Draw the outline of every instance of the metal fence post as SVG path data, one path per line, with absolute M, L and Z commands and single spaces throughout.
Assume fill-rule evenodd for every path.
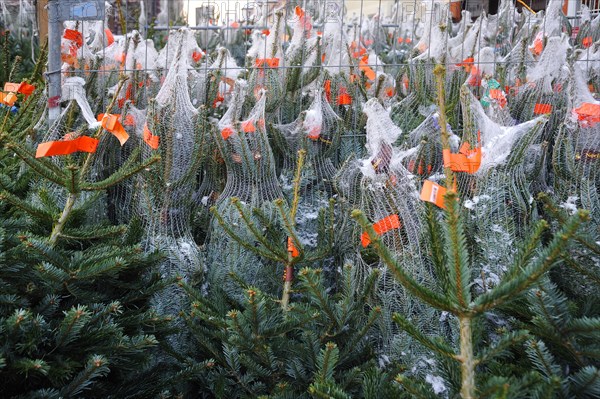
M 60 113 L 61 87 L 61 38 L 63 27 L 62 19 L 59 14 L 59 0 L 48 0 L 48 69 L 46 74 L 48 82 L 48 113 L 49 123 L 51 124 L 59 117 Z

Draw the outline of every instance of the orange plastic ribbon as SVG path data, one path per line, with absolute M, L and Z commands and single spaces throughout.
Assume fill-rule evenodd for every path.
M 299 23 L 300 23 L 302 28 L 305 33 L 307 38 L 311 37 L 310 36 L 310 32 L 312 29 L 312 25 L 310 19 L 310 17 L 306 15 L 305 11 L 299 6 L 296 6 L 295 11 L 296 14 L 299 19 Z
M 600 123 L 600 104 L 588 103 L 584 103 L 580 106 L 572 111 L 576 114 L 579 121 L 585 122 L 591 126 L 593 126 L 598 123 Z
M 234 134 L 234 130 L 229 127 L 227 127 L 221 130 L 221 135 L 224 140 L 226 140 Z
M 490 98 L 495 99 L 498 103 L 501 108 L 505 108 L 504 107 L 507 103 L 506 97 L 502 91 L 503 90 L 495 89 L 491 89 L 490 92 Z
M 213 102 L 213 108 L 217 108 L 217 106 L 221 103 L 223 103 L 225 99 L 221 93 L 218 93 L 214 101 Z
M 127 114 L 123 123 L 125 127 L 126 126 L 135 126 L 135 120 L 132 114 Z
M 456 66 L 463 67 L 466 72 L 469 73 L 471 72 L 471 69 L 474 63 L 474 59 L 473 57 L 469 57 L 465 59 L 460 63 Z
M 13 106 L 17 99 L 17 96 L 13 93 L 6 93 L 0 92 L 0 103 L 9 106 Z
M 481 74 L 478 68 L 474 66 L 473 65 L 470 69 L 470 74 L 468 79 L 467 84 L 471 86 L 477 87 L 481 85 L 482 79 Z
M 373 228 L 379 236 L 393 229 L 397 229 L 401 227 L 401 223 L 397 214 L 395 214 L 386 217 L 377 222 L 373 224 Z M 361 243 L 363 247 L 367 247 L 371 242 L 371 240 L 367 232 L 363 232 L 361 236 Z
M 143 139 L 149 147 L 150 147 L 155 150 L 158 149 L 159 145 L 159 136 L 156 136 L 152 134 L 147 125 L 146 123 L 144 126 L 143 135 Z
M 112 45 L 114 42 L 115 41 L 114 36 L 111 31 L 111 30 L 107 28 L 104 30 L 107 40 L 107 42 L 108 46 Z
M 481 165 L 482 153 L 480 146 L 471 151 L 469 143 L 464 143 L 461 147 L 458 154 L 452 154 L 449 149 L 444 149 L 443 152 L 444 167 L 450 167 L 453 172 L 465 172 L 471 174 L 475 174 Z
M 74 42 L 78 48 L 81 48 L 83 44 L 83 37 L 81 33 L 77 30 L 66 29 L 64 33 L 63 38 Z
M 59 155 L 66 155 L 77 152 L 81 152 L 92 153 L 96 152 L 99 140 L 86 136 L 82 136 L 72 140 L 52 141 L 39 144 L 36 150 L 36 158 Z
M 256 127 L 253 122 L 252 120 L 248 120 L 241 123 L 241 125 L 243 132 L 248 133 L 252 133 L 256 132 Z
M 538 115 L 543 114 L 550 114 L 552 111 L 552 105 L 548 104 L 544 104 L 538 103 L 534 105 L 534 114 Z
M 32 94 L 35 90 L 35 86 L 33 85 L 28 84 L 24 82 L 18 83 L 14 83 L 6 82 L 4 87 L 4 91 L 9 92 L 15 93 L 19 93 L 24 94 L 26 98 L 27 97 Z
M 308 132 L 307 137 L 312 140 L 315 141 L 319 139 L 321 134 L 321 127 L 319 126 L 315 126 Z
M 277 68 L 279 65 L 279 58 L 265 58 L 263 59 L 256 59 L 256 66 L 259 68 Z
M 364 58 L 360 60 L 359 65 L 360 70 L 364 72 L 366 77 L 370 80 L 372 81 L 376 79 L 376 74 L 374 70 L 368 65 L 368 56 L 365 56 Z
M 538 56 L 542 53 L 543 49 L 543 42 L 542 38 L 539 37 L 534 40 L 533 46 L 531 51 L 536 55 Z
M 325 80 L 324 84 L 324 88 L 327 101 L 330 102 L 331 102 L 331 80 Z
M 103 128 L 115 136 L 119 141 L 121 145 L 124 145 L 127 140 L 128 140 L 129 136 L 120 122 L 120 115 L 116 114 L 99 114 L 97 120 L 102 123 Z
M 201 59 L 202 57 L 202 53 L 200 52 L 194 51 L 192 54 L 192 58 L 197 64 Z
M 270 31 L 269 29 L 265 29 L 261 31 L 263 35 L 268 36 L 270 35 Z
M 584 48 L 590 48 L 593 42 L 593 38 L 590 36 L 588 36 L 584 38 L 583 37 L 582 44 Z
M 351 97 L 348 93 L 345 87 L 341 87 L 339 92 L 338 101 L 337 100 L 338 105 L 351 105 L 352 101 Z
M 363 56 L 367 53 L 367 50 L 365 48 L 361 48 L 359 51 L 355 52 L 352 53 L 353 57 L 357 59 L 362 57 Z
M 432 203 L 441 208 L 445 210 L 445 205 L 444 196 L 447 192 L 446 188 L 443 187 L 429 180 L 426 180 L 423 185 L 420 195 L 420 199 L 424 201 Z
M 70 54 L 61 54 L 61 61 L 75 67 L 78 67 L 79 64 L 76 57 Z
M 294 258 L 300 256 L 299 251 L 295 246 L 291 237 L 288 237 L 287 244 L 287 250 L 291 255 Z

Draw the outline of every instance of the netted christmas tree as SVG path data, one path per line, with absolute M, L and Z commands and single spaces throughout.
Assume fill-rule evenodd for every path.
M 163 278 L 178 278 L 188 282 L 199 281 L 204 270 L 201 254 L 198 246 L 193 239 L 191 225 L 193 206 L 192 197 L 195 189 L 196 177 L 204 159 L 205 146 L 209 131 L 206 107 L 202 104 L 198 110 L 192 104 L 188 88 L 191 49 L 188 43 L 189 31 L 184 29 L 172 33 L 176 47 L 171 49 L 174 54 L 171 60 L 171 66 L 163 84 L 155 99 L 150 100 L 143 132 L 145 158 L 151 158 L 157 153 L 161 155 L 155 169 L 149 170 L 140 175 L 136 197 L 137 211 L 144 225 L 145 235 L 145 245 L 148 251 L 162 250 L 166 252 L 167 260 L 159 266 L 159 271 Z M 162 314 L 177 315 L 186 305 L 185 295 L 177 286 L 173 286 L 155 297 L 155 307 Z M 172 344 L 182 344 L 175 338 Z
M 152 373 L 147 367 L 151 352 L 165 332 L 168 321 L 152 311 L 148 305 L 152 295 L 163 288 L 166 282 L 146 271 L 160 260 L 160 253 L 144 254 L 139 245 L 140 225 L 112 225 L 106 217 L 105 190 L 156 162 L 154 158 L 142 164 L 138 151 L 120 168 L 105 179 L 99 180 L 92 170 L 98 144 L 108 133 L 101 128 L 87 136 L 89 126 L 74 99 L 70 100 L 55 123 L 48 128 L 38 114 L 45 110 L 37 106 L 45 85 L 35 72 L 30 81 L 35 87 L 16 115 L 5 118 L 0 128 L 0 153 L 3 160 L 0 175 L 0 210 L 2 217 L 0 248 L 0 282 L 3 300 L 0 309 L 0 334 L 4 343 L 0 352 L 2 396 L 60 397 L 85 395 L 91 397 L 128 396 L 143 388 L 143 383 L 136 387 L 132 384 L 138 378 L 142 380 Z M 15 126 L 27 127 L 18 135 L 12 134 Z M 81 95 L 82 85 L 76 84 L 71 89 Z
M 213 140 L 216 142 L 227 169 L 227 179 L 225 187 L 214 208 L 219 217 L 213 219 L 207 251 L 207 260 L 211 266 L 209 270 L 208 283 L 216 289 L 234 290 L 229 272 L 237 274 L 247 283 L 258 287 L 267 292 L 276 291 L 283 270 L 275 267 L 268 257 L 261 259 L 245 247 L 258 240 L 266 242 L 271 246 L 280 245 L 284 250 L 284 239 L 279 235 L 284 230 L 275 228 L 263 235 L 261 224 L 280 224 L 276 201 L 282 201 L 283 195 L 277 179 L 273 155 L 266 131 L 265 110 L 267 99 L 266 91 L 262 90 L 260 98 L 246 117 L 242 114 L 247 87 L 240 82 L 236 85 L 234 97 L 228 110 L 218 124 L 218 128 L 213 130 Z M 242 244 L 228 235 L 227 230 L 234 231 L 246 245 Z M 247 95 L 254 96 L 254 92 Z

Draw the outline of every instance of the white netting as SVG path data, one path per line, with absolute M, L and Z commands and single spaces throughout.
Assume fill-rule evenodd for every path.
M 381 271 L 377 292 L 368 304 L 386 309 L 377 329 L 376 342 L 389 354 L 395 347 L 412 348 L 390 321 L 392 310 L 423 321 L 423 331 L 438 334 L 438 317 L 408 296 L 380 261 L 348 213 L 358 207 L 380 228 L 382 238 L 397 260 L 414 278 L 431 288 L 435 283 L 426 223 L 441 216 L 436 207 L 421 200 L 418 193 L 428 181 L 455 188 L 477 247 L 472 264 L 477 278 L 475 290 L 484 291 L 499 281 L 517 245 L 538 218 L 537 193 L 548 192 L 564 209 L 589 208 L 595 221 L 600 219 L 598 160 L 600 129 L 600 18 L 585 9 L 577 22 L 564 18 L 561 1 L 551 0 L 545 12 L 518 11 L 513 1 L 500 1 L 498 15 L 482 15 L 474 20 L 465 10 L 459 23 L 453 22 L 446 1 L 425 1 L 420 9 L 407 9 L 399 2 L 390 7 L 372 7 L 362 15 L 347 13 L 345 1 L 307 1 L 286 11 L 263 1 L 252 14 L 220 26 L 214 15 L 202 14 L 197 32 L 188 28 L 163 32 L 176 17 L 161 0 L 155 27 L 147 26 L 150 2 L 141 2 L 139 28 L 117 36 L 105 30 L 114 18 L 93 22 L 68 21 L 62 43 L 62 113 L 51 127 L 42 116 L 36 127 L 43 141 L 71 139 L 93 134 L 112 95 L 117 95 L 113 112 L 130 139 L 121 144 L 114 132 L 103 130 L 91 167 L 92 180 L 98 182 L 121 168 L 134 153 L 143 161 L 160 154 L 160 160 L 136 177 L 107 190 L 107 208 L 96 211 L 121 224 L 138 217 L 143 221 L 145 250 L 163 249 L 167 258 L 158 268 L 164 279 L 180 276 L 191 283 L 202 268 L 200 244 L 205 244 L 208 288 L 240 295 L 233 273 L 247 283 L 276 294 L 280 291 L 282 264 L 250 251 L 266 244 L 285 249 L 287 237 L 280 217 L 294 201 L 293 182 L 298 165 L 297 150 L 307 151 L 299 182 L 298 212 L 294 221 L 301 243 L 310 250 L 319 249 L 323 214 L 336 199 L 333 247 L 317 260 L 305 261 L 301 266 L 324 267 L 334 288 L 339 259 L 352 264 L 357 284 L 363 284 L 366 273 L 374 267 Z M 177 313 L 186 304 L 182 290 L 171 288 L 155 298 L 156 308 L 163 313 Z M 439 98 L 445 102 L 450 165 L 458 168 L 455 183 L 446 181 Z M 14 28 L 23 16 L 1 2 L 3 19 Z M 437 86 L 434 66 L 443 67 L 442 93 Z M 79 162 L 89 155 L 75 152 L 68 160 Z M 56 157 L 53 164 L 64 168 L 68 159 Z M 213 217 L 208 209 L 214 206 L 219 217 Z M 127 78 L 117 93 L 121 75 Z M 23 11 L 32 3 L 21 0 Z
M 213 140 L 216 142 L 227 169 L 226 185 L 217 202 L 216 208 L 225 225 L 233 230 L 246 242 L 254 242 L 258 239 L 244 226 L 243 219 L 232 200 L 237 199 L 260 234 L 264 234 L 262 225 L 269 222 L 275 230 L 279 218 L 274 201 L 284 198 L 277 178 L 274 159 L 266 131 L 265 108 L 267 97 L 262 90 L 260 98 L 247 117 L 242 116 L 246 85 L 238 81 L 232 104 L 213 131 Z M 279 284 L 281 270 L 277 270 L 273 264 L 266 259 L 262 259 L 225 233 L 220 221 L 213 218 L 207 250 L 207 259 L 210 265 L 208 280 L 211 287 L 240 293 L 228 273 L 237 273 L 246 283 L 271 291 L 276 290 Z M 285 241 L 280 235 L 271 244 L 284 246 Z
M 394 125 L 387 112 L 374 98 L 365 104 L 364 109 L 368 117 L 367 126 L 367 148 L 368 158 L 350 163 L 340 174 L 337 186 L 348 207 L 362 209 L 371 221 L 379 226 L 381 236 L 383 241 L 391 250 L 401 267 L 420 283 L 431 287 L 434 283 L 432 265 L 428 262 L 423 237 L 425 230 L 425 210 L 423 204 L 418 201 L 418 192 L 410 174 L 401 163 L 412 151 L 400 151 L 393 144 L 402 132 Z M 354 271 L 363 278 L 368 274 L 368 269 L 376 267 L 382 271 L 374 304 L 382 306 L 386 315 L 396 311 L 410 317 L 428 311 L 410 296 L 392 276 L 383 263 L 374 256 L 370 249 L 368 240 L 360 229 L 355 227 L 349 239 L 355 242 L 350 246 L 356 249 L 353 255 L 347 255 L 347 260 L 354 264 Z M 384 318 L 379 322 L 380 343 L 386 351 L 391 349 L 390 344 L 399 332 L 390 318 Z

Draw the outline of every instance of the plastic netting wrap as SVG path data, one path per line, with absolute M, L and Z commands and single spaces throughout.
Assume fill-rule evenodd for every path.
M 122 56 L 118 56 L 122 59 L 123 74 L 130 78 L 122 87 L 117 96 L 119 109 L 123 107 L 124 102 L 128 100 L 137 107 L 143 109 L 147 107 L 149 98 L 153 98 L 157 93 L 160 88 L 158 84 L 158 77 L 156 73 L 156 61 L 157 53 L 152 42 L 148 40 L 144 40 L 137 31 L 133 31 L 127 41 L 127 45 Z M 108 88 L 108 93 L 111 94 L 116 91 L 116 86 Z
M 266 91 L 265 108 L 267 112 L 271 112 L 278 108 L 284 96 L 283 70 L 278 67 L 283 66 L 283 50 L 281 44 L 282 37 L 285 27 L 283 12 L 278 11 L 264 43 L 264 49 L 257 48 L 255 58 L 251 58 L 250 61 L 253 65 L 248 82 L 249 91 L 252 96 L 249 96 L 249 100 L 259 101 L 262 96 L 263 91 Z
M 432 287 L 435 282 L 432 271 L 432 265 L 428 262 L 423 237 L 425 230 L 425 208 L 418 200 L 417 188 L 401 161 L 408 153 L 394 148 L 394 143 L 401 134 L 401 130 L 392 123 L 387 111 L 373 98 L 365 104 L 364 109 L 368 117 L 367 126 L 367 150 L 369 157 L 363 160 L 350 163 L 338 178 L 337 186 L 348 207 L 362 209 L 370 220 L 375 224 L 383 242 L 392 252 L 398 263 L 417 281 L 426 286 Z M 351 237 L 355 251 L 352 255 L 348 255 L 348 261 L 354 264 L 354 272 L 366 277 L 370 268 L 379 268 L 381 272 L 376 295 L 371 305 L 383 307 L 385 316 L 379 323 L 380 337 L 380 345 L 386 350 L 390 350 L 389 346 L 399 332 L 390 317 L 393 312 L 400 312 L 408 317 L 430 311 L 409 295 L 393 277 L 388 269 L 371 250 L 369 238 L 358 228 L 354 227 Z
M 525 81 L 513 88 L 513 99 L 509 103 L 511 114 L 518 122 L 523 122 L 544 114 L 550 114 L 551 118 L 543 135 L 546 140 L 551 140 L 556 128 L 564 118 L 566 113 L 567 99 L 565 88 L 568 81 L 569 73 L 566 61 L 568 46 L 568 38 L 564 36 L 550 36 L 538 62 L 528 68 Z
M 600 148 L 600 100 L 595 99 L 590 90 L 588 83 L 593 78 L 592 71 L 597 70 L 600 63 L 600 57 L 596 55 L 591 63 L 574 61 L 571 81 L 569 90 L 571 99 L 565 119 L 558 133 L 552 157 L 552 162 L 555 167 L 556 179 L 554 187 L 562 203 L 584 208 L 591 212 L 591 217 L 598 217 L 600 213 L 600 199 L 598 167 Z
M 282 270 L 277 270 L 271 261 L 259 257 L 225 232 L 224 227 L 231 229 L 245 242 L 252 243 L 258 239 L 245 225 L 244 217 L 249 218 L 250 223 L 256 227 L 259 235 L 263 235 L 262 226 L 269 223 L 276 232 L 280 217 L 274 202 L 284 198 L 277 178 L 274 159 L 266 131 L 265 108 L 267 98 L 263 90 L 260 98 L 247 117 L 242 115 L 246 86 L 240 82 L 236 88 L 235 96 L 230 107 L 218 124 L 218 129 L 213 130 L 213 135 L 225 164 L 227 171 L 226 185 L 215 206 L 220 218 L 213 219 L 207 250 L 207 260 L 210 265 L 208 280 L 211 287 L 239 293 L 237 286 L 228 273 L 236 273 L 245 283 L 273 292 L 279 285 Z M 284 245 L 285 240 L 282 236 L 266 238 L 273 245 Z
M 298 152 L 303 149 L 306 153 L 300 176 L 299 198 L 297 224 L 300 238 L 305 246 L 313 248 L 317 246 L 318 229 L 317 222 L 319 211 L 328 208 L 329 199 L 334 195 L 333 184 L 333 179 L 337 171 L 335 159 L 335 148 L 339 145 L 340 137 L 340 120 L 326 100 L 322 90 L 318 90 L 315 94 L 313 102 L 306 111 L 302 112 L 299 118 L 294 123 L 276 126 L 275 144 L 279 146 L 284 154 L 283 165 L 280 175 L 281 184 L 284 193 L 289 202 L 293 201 L 294 193 L 294 186 L 293 182 L 298 166 Z
M 199 248 L 192 237 L 191 222 L 193 207 L 192 197 L 194 192 L 197 172 L 202 163 L 205 150 L 204 146 L 208 127 L 205 108 L 198 110 L 192 105 L 188 88 L 188 80 L 190 61 L 189 49 L 183 40 L 178 40 L 168 73 L 160 90 L 155 99 L 151 100 L 147 111 L 146 122 L 143 127 L 144 157 L 148 158 L 158 151 L 161 159 L 149 170 L 143 173 L 138 183 L 139 191 L 136 203 L 138 213 L 145 225 L 145 241 L 147 250 L 152 251 L 158 249 L 165 251 L 168 258 L 158 267 L 163 278 L 181 278 L 190 283 L 203 269 Z M 185 305 L 187 296 L 177 287 L 172 286 L 155 297 L 155 306 L 162 314 L 175 314 Z M 186 32 L 180 31 L 181 36 L 185 38 Z
M 526 236 L 537 216 L 534 200 L 535 193 L 532 183 L 543 168 L 544 155 L 540 137 L 548 118 L 545 115 L 519 125 L 503 126 L 491 120 L 485 113 L 480 103 L 468 90 L 463 90 L 463 105 L 465 129 L 461 147 L 467 143 L 472 148 L 481 148 L 481 164 L 476 173 L 457 172 L 458 191 L 462 197 L 464 207 L 468 209 L 470 228 L 474 229 L 479 251 L 476 263 L 477 289 L 483 292 L 497 284 L 504 273 L 508 268 L 517 248 L 516 243 Z M 493 221 L 492 225 L 482 228 L 481 223 L 483 221 Z

